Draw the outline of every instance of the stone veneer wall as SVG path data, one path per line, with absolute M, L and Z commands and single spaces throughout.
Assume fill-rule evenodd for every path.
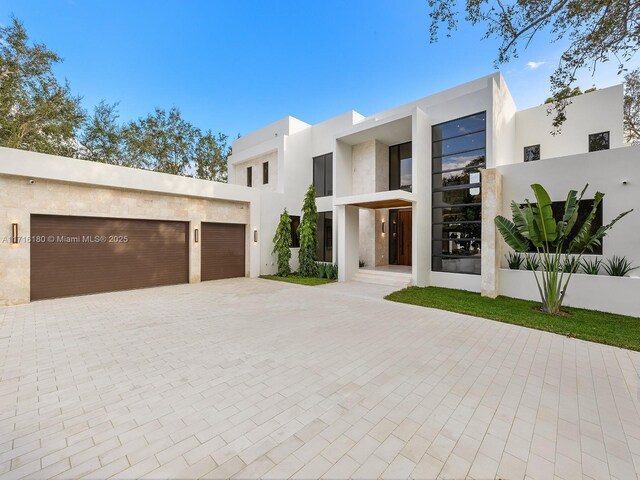
M 10 244 L 11 224 L 15 222 L 19 223 L 19 237 L 30 236 L 30 214 L 41 214 L 144 219 L 186 221 L 190 222 L 191 238 L 195 228 L 200 228 L 200 222 L 249 223 L 249 207 L 247 203 L 169 195 L 142 191 L 91 186 L 36 179 L 34 184 L 30 184 L 28 178 L 0 175 L 0 219 L 4 222 L 0 229 L 0 306 L 30 302 L 30 251 L 28 243 Z M 190 248 L 190 282 L 200 282 L 200 246 L 191 239 Z
M 380 209 L 376 211 L 375 237 L 376 255 L 375 266 L 384 266 L 389 264 L 389 237 L 391 234 L 391 227 L 389 221 L 389 209 Z M 382 233 L 382 222 L 383 218 L 385 223 L 385 234 Z

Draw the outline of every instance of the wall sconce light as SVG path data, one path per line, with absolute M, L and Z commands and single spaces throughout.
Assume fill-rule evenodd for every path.
M 199 230 L 197 227 L 194 231 L 194 239 L 195 243 L 198 243 L 199 241 Z
M 12 230 L 11 243 L 13 244 L 17 244 L 19 243 L 18 234 L 18 223 L 12 223 Z
M 254 228 L 253 235 L 253 239 L 254 243 L 257 243 L 258 241 L 258 232 L 257 228 Z
M 382 221 L 381 230 L 382 234 L 385 234 L 385 220 L 383 217 Z

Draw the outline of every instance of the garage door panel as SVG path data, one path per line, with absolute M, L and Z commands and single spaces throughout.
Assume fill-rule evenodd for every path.
M 44 242 L 34 242 L 31 246 L 31 299 L 39 299 L 165 285 L 188 282 L 188 224 L 184 222 L 97 218 L 87 217 L 31 215 L 31 234 L 33 238 L 48 239 Z M 88 237 L 95 239 L 102 236 L 108 241 L 84 241 Z M 127 237 L 127 241 L 109 241 L 113 237 Z M 64 238 L 84 240 L 64 242 Z
M 245 247 L 246 243 L 245 224 L 201 223 L 201 277 L 203 281 L 245 276 Z

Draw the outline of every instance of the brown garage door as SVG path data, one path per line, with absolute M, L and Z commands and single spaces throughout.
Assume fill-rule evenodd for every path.
M 184 283 L 188 282 L 188 223 L 181 222 L 65 216 L 31 215 L 31 300 Z
M 202 223 L 201 228 L 202 232 L 201 239 L 201 280 L 212 280 L 245 276 L 245 224 Z

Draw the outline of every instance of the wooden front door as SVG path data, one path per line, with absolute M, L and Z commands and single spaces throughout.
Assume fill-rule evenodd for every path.
M 400 265 L 412 265 L 412 210 L 400 210 L 398 213 L 398 221 L 397 262 Z

